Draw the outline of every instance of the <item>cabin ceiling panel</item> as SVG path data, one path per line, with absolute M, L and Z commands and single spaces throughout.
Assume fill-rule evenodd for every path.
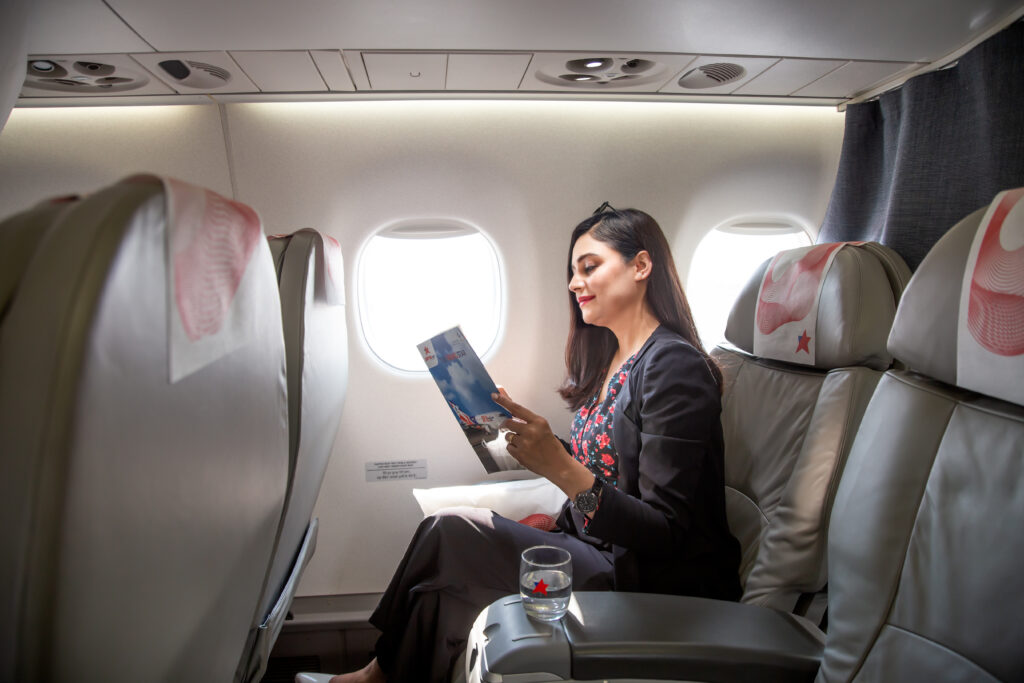
M 444 90 L 448 55 L 443 53 L 387 53 L 363 52 L 362 59 L 371 89 L 379 91 L 416 90 Z
M 336 50 L 315 50 L 310 53 L 320 74 L 331 91 L 354 91 L 355 87 L 341 52 Z
M 477 50 L 605 50 L 913 61 L 929 61 L 958 48 L 965 37 L 994 23 L 1018 7 L 1018 0 L 863 0 L 859 2 L 808 2 L 801 0 L 648 0 L 643 3 L 625 3 L 618 0 L 523 0 L 512 2 L 393 0 L 387 3 L 326 0 L 222 0 L 214 3 L 207 0 L 108 0 L 108 4 L 154 48 L 161 51 L 331 49 L 472 51 Z M 76 4 L 78 0 L 39 0 L 42 16 Z M 69 52 L 67 48 L 30 42 L 30 52 Z M 112 19 L 99 0 L 84 3 L 109 23 Z M 58 16 L 52 20 L 68 38 L 76 31 Z
M 783 59 L 735 90 L 735 94 L 766 96 L 790 95 L 838 68 L 843 66 L 847 62 L 836 60 Z
M 455 53 L 448 56 L 446 90 L 469 91 L 475 90 L 488 91 L 512 91 L 517 89 L 532 58 L 530 53 L 504 53 L 500 54 L 466 53 Z
M 872 86 L 888 79 L 905 70 L 914 68 L 916 64 L 885 62 L 850 62 L 795 92 L 797 96 L 818 97 L 849 97 L 867 90 Z
M 236 51 L 229 54 L 250 79 L 261 91 L 272 92 L 307 92 L 326 91 L 327 87 L 309 53 L 305 51 Z
M 139 65 L 172 88 L 175 101 L 202 94 L 223 95 L 225 101 L 329 97 L 326 92 L 408 93 L 443 92 L 513 93 L 562 92 L 573 98 L 633 93 L 696 101 L 789 102 L 833 104 L 895 85 L 908 71 L 938 62 L 1024 12 L 1019 0 L 865 0 L 858 2 L 787 0 L 653 0 L 629 4 L 616 0 L 390 0 L 386 3 L 351 0 L 175 0 L 34 0 L 27 40 L 30 57 L 118 53 L 135 57 Z M 96 101 L 62 92 L 42 94 L 28 89 L 25 102 L 44 107 Z M 165 103 L 156 90 L 121 94 L 111 87 L 107 93 L 135 103 Z M 593 72 L 566 69 L 571 61 L 612 59 Z M 722 63 L 713 75 L 703 68 L 680 83 L 684 70 Z M 628 64 L 634 57 L 645 61 L 638 69 Z
M 127 25 L 101 0 L 36 0 L 28 3 L 27 44 L 29 54 L 127 53 L 153 49 Z

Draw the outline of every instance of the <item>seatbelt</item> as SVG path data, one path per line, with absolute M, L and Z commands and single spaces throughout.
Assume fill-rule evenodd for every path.
M 828 603 L 827 584 L 820 591 L 812 593 L 802 593 L 799 597 L 793 610 L 793 613 L 803 617 L 816 624 L 824 631 L 827 620 L 827 609 Z

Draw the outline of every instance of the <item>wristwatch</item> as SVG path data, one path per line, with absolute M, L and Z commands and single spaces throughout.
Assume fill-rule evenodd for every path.
M 599 478 L 595 476 L 594 484 L 590 489 L 580 492 L 575 496 L 573 504 L 576 510 L 585 515 L 592 513 L 597 510 L 603 486 L 603 481 Z

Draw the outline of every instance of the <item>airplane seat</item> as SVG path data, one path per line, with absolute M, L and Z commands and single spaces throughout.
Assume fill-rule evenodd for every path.
M 1023 188 L 998 194 L 992 203 L 960 221 L 929 251 L 906 290 L 888 341 L 889 350 L 909 369 L 889 371 L 880 382 L 865 415 L 834 504 L 829 543 L 830 588 L 828 641 L 818 680 L 1023 680 L 1024 594 L 1012 589 L 1024 560 L 1024 537 L 1017 526 L 1024 517 L 1024 382 L 1024 204 Z
M 826 530 L 831 500 L 860 419 L 881 374 L 892 363 L 885 342 L 903 289 L 911 273 L 897 253 L 877 243 L 829 243 L 781 252 L 760 266 L 741 292 L 731 312 L 726 331 L 728 342 L 711 351 L 724 377 L 722 421 L 724 434 L 727 513 L 731 530 L 741 544 L 742 601 L 819 618 L 824 608 Z
M 62 211 L 64 204 L 74 201 L 78 197 L 64 197 L 45 201 L 30 209 L 14 215 L 0 223 L 0 325 L 11 301 L 31 258 L 50 225 L 55 221 L 55 217 Z
M 314 552 L 319 522 L 312 514 L 335 439 L 346 394 L 348 369 L 347 336 L 344 295 L 344 267 L 340 246 L 336 240 L 311 229 L 302 229 L 290 235 L 271 236 L 268 241 L 278 275 L 288 372 L 289 466 L 288 488 L 277 544 L 258 612 L 252 625 L 246 654 L 242 657 L 236 681 L 258 682 L 265 672 L 271 651 L 284 623 L 303 572 Z
M 732 680 L 845 682 L 850 681 L 1023 681 L 1024 595 L 1012 589 L 1024 559 L 1024 536 L 1018 530 L 1024 514 L 1024 450 L 1024 248 L 1024 190 L 999 194 L 991 205 L 967 216 L 934 245 L 904 290 L 887 342 L 889 353 L 906 367 L 890 369 L 881 377 L 861 419 L 835 495 L 828 527 L 828 633 L 781 609 L 677 596 L 584 592 L 574 593 L 568 616 L 553 626 L 527 620 L 516 595 L 498 600 L 483 611 L 474 624 L 466 665 L 470 683 L 516 673 L 515 680 Z
M 32 257 L 23 266 L 0 329 L 0 512 L 0 680 L 230 680 L 238 664 L 270 560 L 285 495 L 288 433 L 284 343 L 274 270 L 258 218 L 251 208 L 174 180 L 139 175 L 64 205 L 45 205 L 0 225 L 0 239 L 33 231 Z

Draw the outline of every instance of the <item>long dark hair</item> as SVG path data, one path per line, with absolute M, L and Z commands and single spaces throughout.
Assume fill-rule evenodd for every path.
M 572 280 L 572 251 L 578 239 L 587 232 L 595 239 L 609 245 L 628 263 L 641 251 L 648 251 L 653 265 L 645 297 L 654 315 L 663 326 L 681 336 L 702 354 L 718 386 L 723 385 L 721 372 L 714 360 L 704 351 L 666 239 L 658 223 L 648 214 L 637 209 L 603 210 L 606 204 L 593 215 L 577 225 L 572 234 L 569 248 L 567 282 Z M 616 336 L 607 328 L 584 323 L 574 292 L 569 291 L 570 327 L 565 353 L 567 375 L 559 393 L 573 411 L 577 410 L 597 392 L 606 374 L 617 347 Z

